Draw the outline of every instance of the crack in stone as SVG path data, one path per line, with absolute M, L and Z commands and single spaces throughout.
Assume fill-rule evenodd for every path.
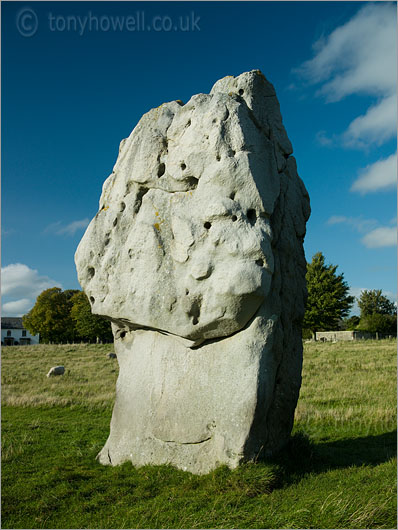
M 179 442 L 172 440 L 159 440 L 165 443 L 174 443 L 180 445 L 198 445 L 208 441 L 212 439 L 211 435 L 210 437 L 204 439 L 196 442 Z

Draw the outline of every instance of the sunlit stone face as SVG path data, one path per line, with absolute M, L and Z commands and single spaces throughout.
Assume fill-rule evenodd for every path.
M 279 179 L 272 144 L 252 120 L 246 102 L 235 94 L 195 95 L 184 107 L 173 101 L 147 113 L 127 140 L 123 141 L 113 173 L 105 182 L 98 213 L 91 223 L 77 251 L 76 260 L 80 281 L 91 301 L 93 311 L 132 326 L 156 329 L 194 341 L 227 336 L 243 328 L 267 296 L 273 272 L 272 237 L 269 218 L 276 195 L 273 183 Z M 260 196 L 261 180 L 269 180 L 265 200 Z

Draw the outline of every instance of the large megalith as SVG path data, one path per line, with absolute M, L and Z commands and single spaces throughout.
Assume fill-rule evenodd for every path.
M 170 464 L 195 473 L 206 473 L 222 463 L 235 468 L 240 462 L 275 452 L 285 444 L 290 434 L 301 382 L 302 350 L 301 329 L 306 291 L 303 240 L 310 211 L 308 194 L 298 175 L 290 141 L 285 132 L 275 91 L 260 71 L 252 71 L 236 77 L 228 76 L 218 81 L 209 94 L 194 95 L 185 105 L 180 100 L 166 103 L 144 115 L 128 138 L 122 141 L 114 170 L 104 184 L 98 212 L 91 222 L 77 250 L 76 259 L 79 280 L 90 301 L 93 312 L 111 319 L 120 370 L 109 437 L 98 457 L 101 463 L 114 465 L 130 460 L 134 465 Z

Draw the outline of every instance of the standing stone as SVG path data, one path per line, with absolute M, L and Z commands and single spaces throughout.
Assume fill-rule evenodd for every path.
M 51 368 L 47 374 L 47 377 L 51 377 L 55 376 L 64 375 L 65 371 L 65 370 L 64 366 L 55 366 Z
M 79 280 L 89 298 L 93 312 L 111 319 L 120 370 L 109 438 L 98 457 L 101 463 L 114 465 L 130 460 L 134 465 L 171 464 L 194 473 L 206 473 L 222 463 L 235 468 L 240 462 L 275 452 L 288 441 L 301 382 L 302 351 L 301 324 L 304 312 L 306 263 L 303 248 L 306 221 L 310 213 L 308 193 L 297 173 L 291 145 L 285 131 L 274 89 L 259 70 L 228 77 L 219 80 L 208 94 L 196 94 L 185 104 L 174 100 L 146 113 L 128 138 L 122 141 L 114 170 L 104 184 L 98 212 L 89 226 L 77 250 L 76 259 Z

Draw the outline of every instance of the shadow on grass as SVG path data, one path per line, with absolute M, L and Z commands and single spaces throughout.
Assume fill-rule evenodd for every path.
M 330 470 L 354 466 L 368 465 L 375 466 L 387 461 L 397 454 L 397 445 L 396 430 L 378 435 L 343 439 L 333 442 L 317 443 L 311 442 L 306 434 L 300 433 L 293 435 L 285 448 L 271 459 L 265 459 L 270 463 L 276 464 L 280 467 L 283 477 L 282 481 L 284 484 L 293 482 L 309 473 L 322 473 Z

